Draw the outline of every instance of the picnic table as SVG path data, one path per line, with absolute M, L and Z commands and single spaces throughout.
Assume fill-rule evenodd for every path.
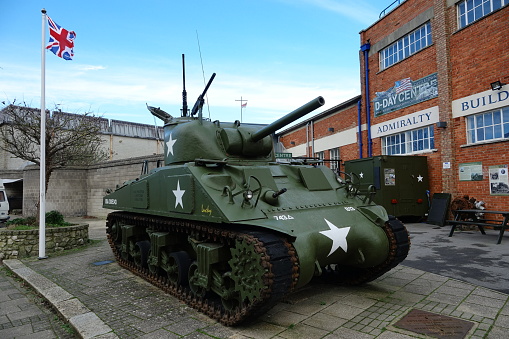
M 452 237 L 457 225 L 470 225 L 477 226 L 482 234 L 485 235 L 484 227 L 491 227 L 496 230 L 499 229 L 500 231 L 497 244 L 501 243 L 503 235 L 506 229 L 509 229 L 509 211 L 496 211 L 490 210 L 469 209 L 459 210 L 454 211 L 455 219 L 446 221 L 452 227 L 448 237 Z M 496 219 L 485 219 L 486 215 L 491 216 L 500 215 L 504 220 Z M 479 217 L 480 214 L 483 217 Z

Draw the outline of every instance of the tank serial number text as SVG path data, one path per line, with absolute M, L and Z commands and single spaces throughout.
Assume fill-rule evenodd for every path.
M 295 220 L 293 219 L 295 218 L 290 215 L 279 215 L 277 216 L 272 216 L 277 220 Z
M 105 204 L 113 205 L 117 205 L 117 199 L 105 199 Z

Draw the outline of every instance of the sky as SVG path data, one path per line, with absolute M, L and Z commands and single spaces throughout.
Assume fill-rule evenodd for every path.
M 188 106 L 192 107 L 213 73 L 217 74 L 207 94 L 207 102 L 202 116 L 216 120 L 266 124 L 275 120 L 319 96 L 324 96 L 325 105 L 306 117 L 310 117 L 360 94 L 359 52 L 361 43 L 358 33 L 376 22 L 381 11 L 391 4 L 392 0 L 199 0 L 192 1 L 154 0 L 141 1 L 117 0 L 58 1 L 54 0 L 0 0 L 0 110 L 5 104 L 23 102 L 32 107 L 40 107 L 41 92 L 42 8 L 46 9 L 48 16 L 65 29 L 76 32 L 73 61 L 64 60 L 46 50 L 45 75 L 46 108 L 75 113 L 91 112 L 104 118 L 148 124 L 162 125 L 162 121 L 154 118 L 146 108 L 146 104 L 160 108 L 174 116 L 179 116 L 182 105 L 182 54 L 185 54 L 185 71 Z M 241 110 L 240 99 L 247 100 L 247 107 Z M 46 44 L 50 37 L 46 24 Z

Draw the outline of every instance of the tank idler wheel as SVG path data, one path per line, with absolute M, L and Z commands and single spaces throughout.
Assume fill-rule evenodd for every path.
M 131 256 L 136 266 L 141 268 L 145 268 L 147 267 L 147 263 L 148 255 L 150 248 L 150 242 L 147 240 L 139 241 L 135 243 L 132 239 L 129 243 L 129 253 Z
M 121 238 L 121 228 L 118 222 L 112 222 L 112 224 L 109 230 L 106 231 L 110 234 L 111 238 L 116 245 L 120 240 Z
M 198 264 L 195 260 L 190 266 L 189 271 L 189 286 L 194 295 L 198 297 L 204 297 L 207 291 L 206 287 L 203 287 L 200 283 L 200 278 L 201 276 L 198 269 Z
M 188 282 L 188 274 L 190 265 L 192 261 L 190 257 L 187 252 L 183 251 L 173 252 L 162 251 L 161 256 L 161 268 L 166 272 L 168 279 L 172 285 L 177 286 L 187 286 Z

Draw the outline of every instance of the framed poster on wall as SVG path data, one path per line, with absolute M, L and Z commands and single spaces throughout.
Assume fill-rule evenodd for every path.
M 471 163 L 463 163 L 459 164 L 459 180 L 462 181 L 479 181 L 483 180 L 482 167 L 482 162 L 473 162 Z
M 508 164 L 504 165 L 489 166 L 489 173 L 490 195 L 509 195 L 509 185 L 508 168 Z

